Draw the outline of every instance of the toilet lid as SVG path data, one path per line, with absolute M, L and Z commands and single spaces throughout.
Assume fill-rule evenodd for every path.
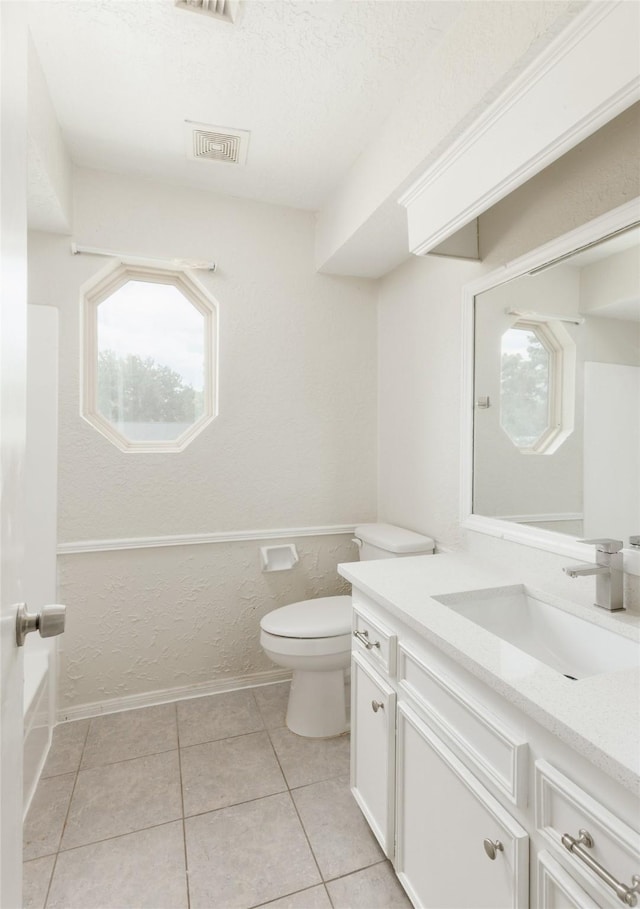
M 262 629 L 271 634 L 283 637 L 300 638 L 309 638 L 332 637 L 351 633 L 351 596 L 332 596 L 296 602 L 272 611 L 262 618 L 260 624 Z

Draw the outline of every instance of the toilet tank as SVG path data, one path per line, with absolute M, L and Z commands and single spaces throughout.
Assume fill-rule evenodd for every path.
M 393 525 L 380 523 L 359 525 L 355 530 L 355 538 L 359 545 L 359 556 L 362 561 L 375 559 L 396 558 L 434 553 L 435 544 L 432 538 Z

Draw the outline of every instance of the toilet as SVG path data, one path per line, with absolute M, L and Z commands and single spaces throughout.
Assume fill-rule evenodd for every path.
M 260 643 L 266 655 L 276 664 L 293 671 L 286 720 L 287 728 L 301 736 L 319 738 L 339 735 L 347 731 L 347 719 L 344 683 L 344 672 L 350 664 L 352 623 L 351 596 L 330 596 L 296 602 L 272 611 L 261 619 Z M 395 558 L 433 553 L 434 541 L 429 537 L 388 524 L 365 524 L 355 528 L 355 541 L 359 548 L 360 560 Z

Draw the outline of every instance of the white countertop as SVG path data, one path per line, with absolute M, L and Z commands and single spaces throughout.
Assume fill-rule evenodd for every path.
M 462 553 L 445 553 L 418 557 L 341 564 L 338 569 L 341 575 L 468 670 L 629 790 L 640 795 L 640 668 L 606 673 L 572 681 L 438 602 L 432 597 L 453 593 L 524 583 L 532 593 L 541 592 L 534 579 L 515 569 L 488 567 Z M 580 605 L 544 592 L 544 598 L 553 605 L 637 641 L 640 655 L 640 618 L 626 613 L 610 614 L 593 606 Z

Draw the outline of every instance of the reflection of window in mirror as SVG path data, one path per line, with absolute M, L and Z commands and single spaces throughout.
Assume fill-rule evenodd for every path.
M 568 254 L 563 247 L 533 268 L 506 281 L 501 271 L 484 279 L 473 303 L 473 514 L 536 530 L 561 532 L 576 537 L 627 539 L 640 525 L 640 246 L 640 227 L 634 226 Z
M 551 323 L 537 323 L 519 320 L 503 334 L 501 340 L 500 393 L 500 425 L 514 445 L 523 453 L 545 453 L 556 449 L 567 436 L 562 415 L 572 412 L 573 402 L 562 398 L 569 392 L 561 374 L 565 361 L 562 353 L 568 341 L 555 331 Z

